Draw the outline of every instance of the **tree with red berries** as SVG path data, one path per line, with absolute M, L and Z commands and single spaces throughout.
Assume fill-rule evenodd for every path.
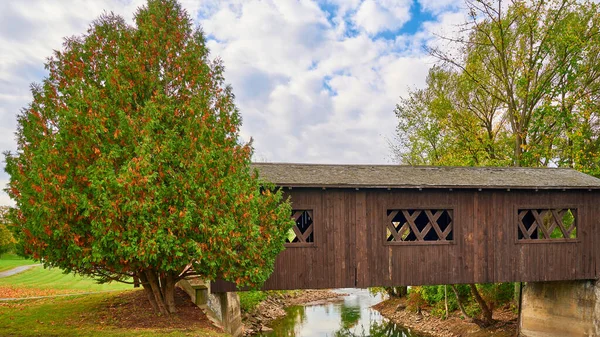
M 175 0 L 151 0 L 135 14 L 135 25 L 131 26 L 115 14 L 104 14 L 92 24 L 86 34 L 66 39 L 62 51 L 56 51 L 45 64 L 49 74 L 42 83 L 32 85 L 33 100 L 18 116 L 17 153 L 6 153 L 6 170 L 10 175 L 8 192 L 18 205 L 11 220 L 19 230 L 26 252 L 46 265 L 107 281 L 125 281 L 138 277 L 154 308 L 165 315 L 175 312 L 174 288 L 177 281 L 194 272 L 208 279 L 221 278 L 235 282 L 240 286 L 257 286 L 266 280 L 272 271 L 275 258 L 282 249 L 287 231 L 293 224 L 289 203 L 283 201 L 281 192 L 259 178 L 250 166 L 252 147 L 239 141 L 241 119 L 230 87 L 225 85 L 221 60 L 211 61 L 203 33 Z

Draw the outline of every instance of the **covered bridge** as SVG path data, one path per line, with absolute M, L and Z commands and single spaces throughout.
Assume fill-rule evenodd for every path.
M 600 242 L 600 179 L 569 169 L 539 168 L 414 167 L 391 165 L 350 165 L 254 164 L 263 178 L 281 187 L 291 198 L 296 226 L 289 234 L 285 250 L 278 256 L 273 274 L 265 284 L 263 289 L 300 289 L 472 283 L 598 279 L 600 246 L 593 243 Z M 231 283 L 216 281 L 210 291 L 219 292 L 235 290 Z

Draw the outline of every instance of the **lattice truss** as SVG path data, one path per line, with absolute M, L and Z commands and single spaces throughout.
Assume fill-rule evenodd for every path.
M 287 243 L 314 243 L 313 216 L 313 210 L 292 210 L 292 217 L 295 221 L 295 225 L 289 230 L 286 240 Z
M 576 218 L 576 209 L 570 209 L 518 209 L 518 216 L 519 240 L 556 239 L 574 239 L 577 237 Z
M 438 241 L 453 241 L 453 223 L 452 210 L 446 209 L 428 209 L 418 210 L 405 209 L 401 210 L 387 210 L 386 240 L 390 242 Z

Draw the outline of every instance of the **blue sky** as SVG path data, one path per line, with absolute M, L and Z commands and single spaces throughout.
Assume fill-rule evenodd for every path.
M 182 4 L 207 35 L 212 57 L 221 57 L 226 67 L 225 80 L 232 85 L 243 120 L 242 135 L 245 140 L 254 139 L 255 160 L 274 162 L 349 163 L 391 163 L 392 159 L 388 143 L 393 137 L 396 122 L 393 111 L 396 103 L 411 88 L 423 87 L 428 69 L 436 62 L 424 52 L 423 46 L 437 44 L 435 34 L 450 34 L 465 20 L 461 2 L 450 0 L 387 1 L 355 0 L 298 1 L 294 0 L 260 1 L 211 1 L 183 0 Z M 92 21 L 104 11 L 113 11 L 131 22 L 135 9 L 143 4 L 144 0 L 2 0 L 0 4 L 0 133 L 0 151 L 15 151 L 16 114 L 31 101 L 29 87 L 31 82 L 40 82 L 46 74 L 43 64 L 52 51 L 60 48 L 64 37 L 83 33 Z M 8 182 L 2 156 L 0 188 Z M 13 204 L 4 192 L 0 192 L 0 205 Z

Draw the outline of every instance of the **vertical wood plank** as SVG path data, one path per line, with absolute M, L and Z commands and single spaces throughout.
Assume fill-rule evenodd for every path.
M 357 278 L 356 282 L 357 286 L 361 288 L 368 287 L 367 278 L 369 271 L 367 257 L 367 240 L 368 236 L 367 229 L 366 196 L 366 192 L 363 189 L 356 194 L 356 203 L 355 212 L 356 216 L 355 231 L 356 253 L 356 274 Z

